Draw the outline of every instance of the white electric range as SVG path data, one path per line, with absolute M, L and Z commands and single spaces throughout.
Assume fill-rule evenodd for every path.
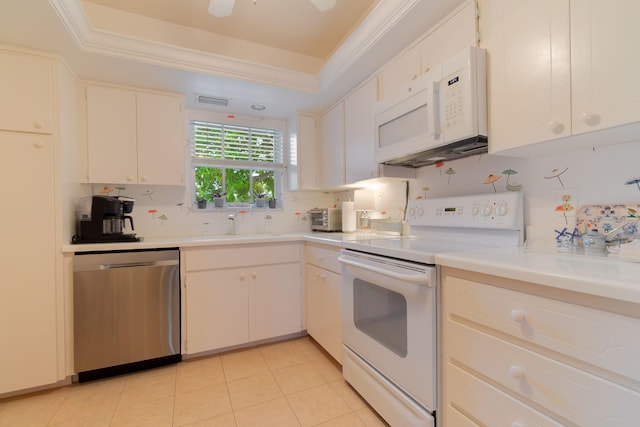
M 404 237 L 380 239 L 374 238 L 344 242 L 340 258 L 342 265 L 343 376 L 376 410 L 391 425 L 434 427 L 438 407 L 437 386 L 437 306 L 439 287 L 435 258 L 437 254 L 454 251 L 463 251 L 488 247 L 516 247 L 523 244 L 523 199 L 521 193 L 510 192 L 434 199 L 413 200 L 407 206 L 407 221 L 411 227 L 411 237 Z

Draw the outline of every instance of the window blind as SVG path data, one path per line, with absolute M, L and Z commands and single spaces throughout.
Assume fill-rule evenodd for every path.
M 283 165 L 283 141 L 282 132 L 278 130 L 264 129 L 232 125 L 220 124 L 197 121 L 192 121 L 193 139 L 192 154 L 194 158 L 244 162 L 268 163 L 274 165 Z

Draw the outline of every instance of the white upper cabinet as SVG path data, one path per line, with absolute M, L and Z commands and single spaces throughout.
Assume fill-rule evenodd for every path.
M 289 165 L 287 169 L 288 179 L 288 187 L 290 191 L 301 190 L 318 190 L 318 174 L 316 146 L 317 136 L 317 125 L 318 117 L 312 114 L 298 113 L 293 118 L 289 120 Z
M 54 62 L 48 58 L 8 51 L 0 51 L 0 103 L 0 130 L 48 134 L 53 133 L 53 94 Z
M 481 46 L 488 50 L 489 136 L 489 152 L 520 156 L 526 156 L 551 153 L 561 149 L 637 140 L 640 120 L 640 54 L 636 43 L 640 38 L 640 3 L 633 0 L 615 0 L 610 2 L 557 0 L 511 2 L 507 0 L 481 0 L 480 5 L 480 24 Z M 556 140 L 562 140 L 552 144 L 542 144 Z M 593 132 L 606 129 L 605 133 Z
M 322 116 L 321 123 L 320 166 L 320 188 L 325 189 L 335 188 L 345 184 L 345 157 L 344 102 L 340 102 Z
M 612 0 L 604 2 L 593 0 L 570 1 L 571 19 L 571 32 L 572 122 L 574 134 L 593 131 L 640 121 L 640 3 L 636 0 Z
M 92 183 L 168 185 L 184 185 L 185 150 L 186 142 L 184 135 L 184 113 L 180 96 L 138 92 L 114 87 L 88 85 L 87 90 L 88 181 Z
M 489 143 L 492 151 L 568 136 L 571 130 L 570 75 L 569 2 L 555 0 L 533 1 L 488 0 L 480 4 L 481 46 L 487 48 L 488 55 Z
M 346 183 L 352 183 L 363 180 L 374 178 L 378 176 L 377 164 L 374 159 L 374 129 L 375 125 L 373 108 L 378 99 L 378 87 L 377 78 L 373 77 L 345 98 L 344 105 L 345 113 L 345 165 Z
M 380 89 L 380 100 L 402 90 L 410 81 L 427 72 L 434 66 L 442 62 L 466 47 L 477 45 L 477 25 L 475 1 L 468 1 L 461 8 L 457 9 L 430 30 L 422 40 L 402 54 L 383 66 Z

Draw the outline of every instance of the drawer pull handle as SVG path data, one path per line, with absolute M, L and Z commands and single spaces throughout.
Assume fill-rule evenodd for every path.
M 513 321 L 520 323 L 524 321 L 525 319 L 525 315 L 521 310 L 515 309 L 511 311 L 510 316 Z
M 523 378 L 524 376 L 524 370 L 521 366 L 515 365 L 514 365 L 509 368 L 509 372 L 512 377 L 519 380 Z

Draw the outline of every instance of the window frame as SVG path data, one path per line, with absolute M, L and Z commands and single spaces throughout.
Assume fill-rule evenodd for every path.
M 285 121 L 270 119 L 213 112 L 189 111 L 187 124 L 189 139 L 188 161 L 189 179 L 189 190 L 193 205 L 197 206 L 197 200 L 195 180 L 195 166 L 219 168 L 261 170 L 272 170 L 274 174 L 274 196 L 277 208 L 283 208 L 283 192 L 286 187 L 286 174 L 288 159 L 287 127 Z M 193 122 L 206 122 L 214 124 L 269 130 L 280 132 L 282 141 L 281 152 L 282 163 L 276 163 L 232 160 L 197 157 L 193 155 L 195 140 Z M 233 209 L 242 208 L 256 208 L 255 195 L 251 182 L 250 186 L 251 202 L 225 203 L 225 208 Z

